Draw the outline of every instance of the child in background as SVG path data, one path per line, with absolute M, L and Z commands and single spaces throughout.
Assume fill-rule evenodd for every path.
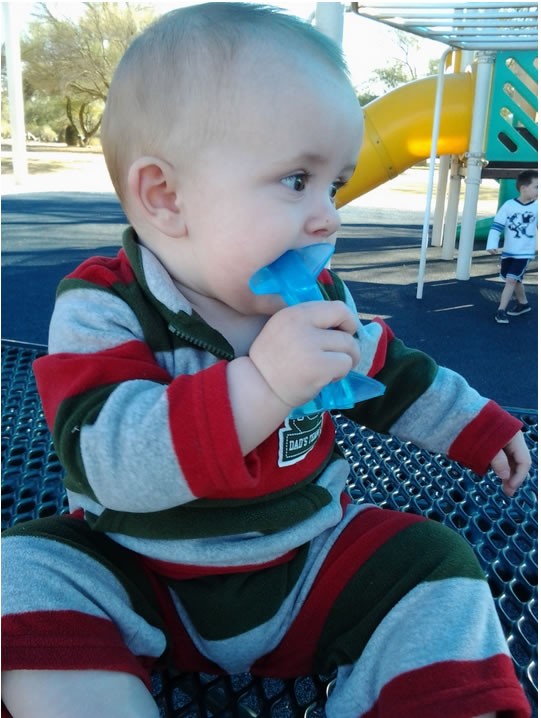
M 315 397 L 323 386 L 355 369 L 386 384 L 385 395 L 359 404 L 346 413 L 360 423 L 448 455 L 482 474 L 492 467 L 502 479 L 505 493 L 511 497 L 526 477 L 531 461 L 517 420 L 421 352 L 406 348 L 382 320 L 362 326 L 346 286 L 331 272 L 323 270 L 319 282 L 326 299 L 287 307 L 278 295 L 253 295 L 249 278 L 288 250 L 335 241 L 339 222 L 334 194 L 353 175 L 363 135 L 363 117 L 338 47 L 308 24 L 274 9 L 241 3 L 213 3 L 171 11 L 136 39 L 121 61 L 111 84 L 101 132 L 106 162 L 130 222 L 118 257 L 88 259 L 60 284 L 50 329 L 49 354 L 34 366 L 47 420 L 64 467 L 71 513 L 14 526 L 3 535 L 3 700 L 14 718 L 156 718 L 159 714 L 150 691 L 150 671 L 156 667 L 283 677 L 337 671 L 336 684 L 325 707 L 328 718 L 466 718 L 501 715 L 528 718 L 529 706 L 514 671 L 488 585 L 470 547 L 454 531 L 419 516 L 352 504 L 346 491 L 348 464 L 336 449 L 333 420 L 327 411 L 292 420 L 290 412 Z
M 495 321 L 500 324 L 509 324 L 508 316 L 519 316 L 532 310 L 527 300 L 522 280 L 530 260 L 535 256 L 536 248 L 538 213 L 538 172 L 534 170 L 526 170 L 519 174 L 516 183 L 519 196 L 504 203 L 496 214 L 487 239 L 486 249 L 491 254 L 497 254 L 500 235 L 504 232 L 504 238 L 500 274 L 505 283 L 495 317 Z M 508 311 L 506 307 L 514 294 L 516 301 Z

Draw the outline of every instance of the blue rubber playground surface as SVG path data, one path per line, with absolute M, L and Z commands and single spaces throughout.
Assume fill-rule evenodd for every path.
M 425 274 L 423 299 L 415 299 L 420 249 L 421 226 L 396 224 L 347 224 L 341 228 L 332 266 L 349 285 L 363 321 L 380 315 L 405 343 L 427 352 L 440 363 L 464 375 L 479 392 L 510 408 L 537 410 L 537 333 L 538 321 L 537 298 L 537 259 L 530 264 L 524 285 L 533 310 L 528 314 L 510 319 L 510 325 L 497 325 L 493 318 L 502 286 L 498 278 L 498 259 L 486 254 L 483 246 L 475 247 L 470 280 L 460 281 L 455 278 L 455 262 L 439 260 L 439 248 L 429 247 Z M 46 344 L 48 325 L 58 281 L 85 259 L 96 254 L 114 256 L 118 250 L 126 219 L 116 197 L 112 194 L 81 192 L 38 192 L 4 196 L 2 202 L 2 338 L 24 342 Z

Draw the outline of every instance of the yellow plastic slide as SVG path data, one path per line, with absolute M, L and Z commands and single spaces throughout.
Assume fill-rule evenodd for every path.
M 430 156 L 437 77 L 431 76 L 402 86 L 371 102 L 364 107 L 365 123 L 364 138 L 356 170 L 350 181 L 337 193 L 336 206 L 340 207 L 394 177 L 421 160 Z M 443 100 L 437 154 L 460 154 L 467 151 L 471 124 L 474 87 L 474 79 L 471 73 L 452 73 L 444 76 Z

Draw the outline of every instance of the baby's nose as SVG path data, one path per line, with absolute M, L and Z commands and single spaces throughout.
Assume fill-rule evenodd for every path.
M 309 235 L 317 237 L 329 237 L 337 231 L 340 225 L 340 217 L 332 199 L 329 197 L 326 202 L 321 203 L 313 214 L 309 218 L 306 223 L 306 230 Z

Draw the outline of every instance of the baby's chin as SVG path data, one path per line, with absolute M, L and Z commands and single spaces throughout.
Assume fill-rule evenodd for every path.
M 279 294 L 268 294 L 257 297 L 256 305 L 255 305 L 257 314 L 271 316 L 287 306 L 285 302 Z

